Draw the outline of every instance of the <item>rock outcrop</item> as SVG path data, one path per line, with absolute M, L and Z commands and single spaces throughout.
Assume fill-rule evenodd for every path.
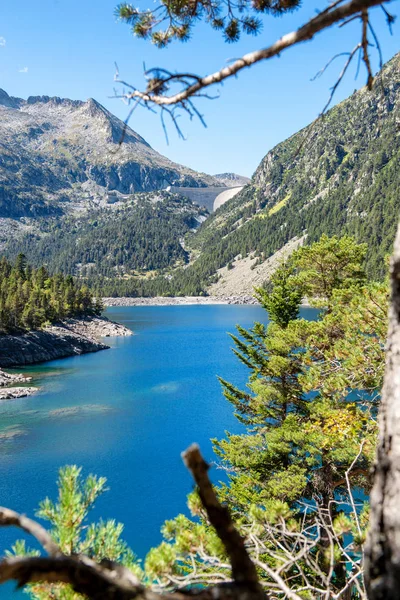
M 70 319 L 56 325 L 51 326 L 43 330 L 33 331 L 17 335 L 0 335 L 0 367 L 4 368 L 28 365 L 86 353 L 95 352 L 110 348 L 98 339 L 103 336 L 109 336 L 132 335 L 132 332 L 123 326 L 102 318 L 87 318 L 83 320 Z
M 236 187 L 240 186 L 243 187 L 250 183 L 251 179 L 247 177 L 230 172 L 218 174 L 212 176 L 222 183 L 228 187 Z
M 263 286 L 264 282 L 269 280 L 271 276 L 278 267 L 283 261 L 287 260 L 291 253 L 305 243 L 307 235 L 299 237 L 295 237 L 287 243 L 279 250 L 263 262 L 260 262 L 258 257 L 254 256 L 249 256 L 242 259 L 240 256 L 233 260 L 229 268 L 225 266 L 217 271 L 218 276 L 218 280 L 210 285 L 207 291 L 211 296 L 218 297 L 224 297 L 235 294 L 239 296 L 253 295 L 255 289 Z
M 33 394 L 39 390 L 35 387 L 12 387 L 10 388 L 0 389 L 0 400 L 8 400 L 31 396 Z
M 0 370 L 0 388 L 5 387 L 11 386 L 17 383 L 26 383 L 32 380 L 32 378 L 21 374 L 8 373 Z
M 0 371 L 0 400 L 7 400 L 30 396 L 36 392 L 39 388 L 26 386 L 15 386 L 15 384 L 20 383 L 26 384 L 32 380 L 32 377 L 28 377 L 24 375 L 20 374 L 7 373 L 1 370 Z

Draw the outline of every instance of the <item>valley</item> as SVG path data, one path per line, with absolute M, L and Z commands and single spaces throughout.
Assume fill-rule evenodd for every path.
M 0 597 L 7 600 L 171 600 L 399 600 L 400 570 L 400 314 L 400 54 L 398 44 L 399 5 L 389 0 L 240 0 L 163 1 L 132 4 L 21 1 L 0 3 L 0 272 Z
M 197 296 L 252 296 L 254 286 L 261 286 L 268 280 L 279 261 L 300 244 L 313 242 L 323 233 L 353 235 L 358 242 L 368 241 L 367 272 L 372 279 L 384 277 L 386 257 L 391 251 L 399 205 L 398 193 L 400 162 L 399 110 L 400 106 L 400 56 L 396 55 L 378 75 L 372 92 L 362 89 L 332 109 L 324 116 L 268 152 L 250 179 L 231 173 L 210 176 L 173 163 L 153 150 L 146 141 L 92 99 L 85 102 L 57 98 L 31 97 L 26 101 L 9 96 L 4 92 L 0 95 L 1 126 L 0 171 L 0 246 L 5 255 L 14 260 L 21 251 L 34 266 L 45 264 L 51 272 L 61 271 L 84 279 L 96 295 L 108 297 Z

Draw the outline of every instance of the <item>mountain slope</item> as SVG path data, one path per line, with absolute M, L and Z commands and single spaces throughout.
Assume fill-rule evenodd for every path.
M 75 184 L 79 192 L 75 203 L 68 197 L 65 203 L 80 209 L 91 207 L 91 212 L 81 218 L 80 213 L 37 220 L 45 224 L 42 240 L 29 230 L 32 220 L 23 223 L 27 232 L 21 241 L 7 242 L 5 252 L 13 256 L 21 247 L 34 263 L 48 262 L 50 268 L 86 275 L 93 288 L 104 295 L 197 295 L 203 293 L 252 293 L 252 284 L 260 285 L 270 274 L 278 259 L 301 243 L 315 241 L 322 233 L 341 235 L 348 233 L 369 244 L 367 267 L 370 277 L 383 277 L 385 272 L 385 256 L 390 253 L 400 210 L 400 54 L 387 63 L 377 78 L 372 92 L 362 89 L 329 111 L 326 115 L 271 150 L 262 161 L 249 184 L 206 219 L 204 213 L 183 197 L 165 192 L 165 206 L 148 225 L 147 220 L 155 200 L 151 193 L 132 197 L 120 191 L 121 177 L 113 183 L 111 175 L 121 167 L 112 162 L 118 154 L 107 153 L 99 143 L 101 170 L 110 178 L 103 184 L 97 183 L 92 174 L 87 189 L 103 190 L 105 200 L 88 202 L 81 197 L 89 173 L 95 172 L 97 143 L 79 142 L 81 132 L 76 133 L 75 146 L 85 143 L 89 154 L 80 171 L 83 181 Z M 93 109 L 99 122 L 86 136 L 112 137 L 112 122 L 107 118 L 106 126 L 97 106 Z M 188 184 L 183 171 L 177 171 L 180 186 L 194 188 L 209 183 L 212 191 L 216 179 L 198 177 L 194 185 Z M 136 134 L 128 132 L 132 138 L 129 148 L 136 147 L 142 156 L 152 151 Z M 14 104 L 21 101 L 7 97 L 4 101 L 13 104 L 8 110 L 17 110 Z M 80 103 L 78 109 L 84 112 L 90 110 L 90 103 Z M 52 165 L 51 161 L 43 165 L 43 178 Z M 65 210 L 63 203 L 57 201 L 52 208 Z M 164 244 L 157 245 L 157 235 L 161 235 Z M 171 185 L 170 189 L 176 192 L 183 188 Z M 57 100 L 50 102 L 57 111 Z M 158 259 L 159 252 L 167 255 Z M 135 220 L 141 225 L 135 229 Z M 171 209 L 175 216 L 171 222 Z
M 189 268 L 186 275 L 206 288 L 219 277 L 218 271 L 237 257 L 253 257 L 252 267 L 262 263 L 289 242 L 306 234 L 308 243 L 315 240 L 323 233 L 340 235 L 348 233 L 369 244 L 367 267 L 371 277 L 382 277 L 385 271 L 385 256 L 390 252 L 399 215 L 400 203 L 399 187 L 400 181 L 400 53 L 386 64 L 376 81 L 372 92 L 362 89 L 329 111 L 326 115 L 268 152 L 257 169 L 249 185 L 210 216 L 190 242 L 191 249 L 198 257 Z M 234 277 L 233 269 L 223 277 Z
M 223 173 L 212 176 L 228 187 L 233 187 L 244 186 L 251 182 L 250 178 L 233 173 Z
M 177 186 L 200 187 L 224 185 L 217 180 L 174 163 L 152 149 L 147 142 L 92 98 L 85 102 L 44 96 L 30 97 L 26 100 L 10 97 L 4 90 L 0 90 L 0 218 L 36 217 L 43 215 L 59 215 L 74 210 L 80 210 L 117 201 L 134 192 L 162 189 L 170 185 Z
M 46 264 L 52 272 L 60 272 L 87 277 L 131 277 L 135 279 L 142 274 L 148 276 L 150 272 L 162 272 L 166 269 L 185 265 L 189 260 L 189 255 L 184 246 L 183 239 L 186 233 L 195 228 L 206 218 L 207 212 L 179 195 L 165 191 L 136 193 L 130 196 L 125 202 L 93 209 L 79 215 L 42 219 L 40 234 L 34 232 L 9 240 L 6 250 L 9 257 L 14 260 L 21 251 L 26 255 L 30 263 L 36 266 Z

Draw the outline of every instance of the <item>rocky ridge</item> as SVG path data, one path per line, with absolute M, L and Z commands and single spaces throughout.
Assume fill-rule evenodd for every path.
M 215 174 L 213 177 L 228 187 L 236 187 L 240 186 L 242 187 L 250 183 L 252 179 L 235 173 L 227 172 L 228 173 Z
M 4 90 L 0 90 L 0 219 L 34 219 L 40 216 L 57 216 L 73 211 L 80 211 L 113 202 L 135 192 L 165 189 L 168 185 L 192 187 L 225 186 L 212 176 L 197 172 L 171 161 L 154 150 L 144 139 L 92 98 L 85 102 L 46 96 L 32 96 L 25 100 L 9 96 Z

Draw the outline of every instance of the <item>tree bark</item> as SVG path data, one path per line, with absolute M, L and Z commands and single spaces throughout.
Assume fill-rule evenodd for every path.
M 366 546 L 365 567 L 366 584 L 369 600 L 400 600 L 400 226 L 399 224 L 391 265 L 391 299 L 389 313 L 389 327 L 387 345 L 386 366 L 380 413 L 379 439 L 374 471 L 374 484 L 371 496 L 371 519 L 369 535 Z

